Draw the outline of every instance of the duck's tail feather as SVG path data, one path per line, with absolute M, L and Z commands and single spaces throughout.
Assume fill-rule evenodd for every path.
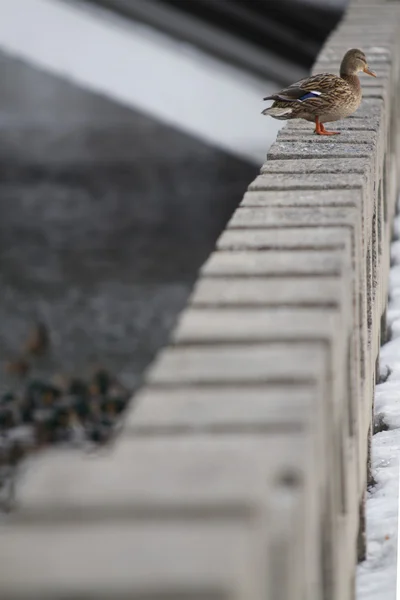
M 283 93 L 284 92 L 279 92 L 281 93 L 276 93 L 271 95 L 264 98 L 263 99 L 264 101 L 271 100 L 278 101 L 293 102 L 298 100 L 298 97 L 293 97 L 292 95 Z M 304 91 L 303 94 L 304 96 Z
M 264 109 L 262 112 L 263 115 L 267 115 L 275 118 L 279 118 L 288 117 L 293 111 L 293 109 L 289 107 L 285 107 L 271 106 L 271 107 Z

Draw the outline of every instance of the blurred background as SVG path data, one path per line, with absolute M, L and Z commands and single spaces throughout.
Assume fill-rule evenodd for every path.
M 215 241 L 260 167 L 281 123 L 261 116 L 263 96 L 306 75 L 327 35 L 340 19 L 345 0 L 1 0 L 0 11 L 0 367 L 17 355 L 31 324 L 39 320 L 48 327 L 52 352 L 35 367 L 44 376 L 57 371 L 82 374 L 93 364 L 101 364 L 114 371 L 130 390 L 136 389 L 146 368 L 159 348 L 167 342 L 169 332 L 186 301 L 200 267 L 214 247 Z M 11 385 L 4 374 L 3 385 Z

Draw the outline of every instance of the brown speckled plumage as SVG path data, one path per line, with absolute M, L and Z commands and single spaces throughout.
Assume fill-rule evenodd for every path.
M 360 82 L 357 73 L 362 71 L 370 75 L 375 76 L 373 72 L 369 70 L 365 54 L 361 50 L 351 49 L 345 55 L 340 66 L 340 76 L 328 73 L 319 74 L 303 79 L 280 91 L 263 99 L 266 100 L 274 100 L 272 106 L 264 110 L 263 114 L 268 115 L 280 120 L 299 119 L 315 122 L 316 126 L 315 132 L 321 135 L 328 135 L 337 132 L 327 132 L 324 128 L 323 123 L 336 121 L 344 118 L 355 112 L 361 103 L 362 93 Z

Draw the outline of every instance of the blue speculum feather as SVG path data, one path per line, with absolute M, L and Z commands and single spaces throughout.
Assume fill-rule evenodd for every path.
M 298 100 L 303 101 L 310 98 L 315 98 L 319 96 L 319 94 L 313 92 L 308 92 Z

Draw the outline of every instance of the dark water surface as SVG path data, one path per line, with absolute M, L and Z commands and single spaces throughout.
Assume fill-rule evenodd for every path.
M 3 374 L 4 362 L 18 352 L 32 321 L 39 319 L 47 324 L 51 332 L 51 356 L 38 364 L 38 373 L 71 372 L 83 375 L 92 364 L 98 362 L 110 368 L 132 389 L 136 388 L 145 369 L 159 348 L 167 342 L 169 333 L 190 292 L 198 270 L 212 249 L 216 239 L 258 169 L 162 125 L 144 116 L 14 60 L 0 55 L 0 292 L 0 373 L 3 385 L 9 383 Z

